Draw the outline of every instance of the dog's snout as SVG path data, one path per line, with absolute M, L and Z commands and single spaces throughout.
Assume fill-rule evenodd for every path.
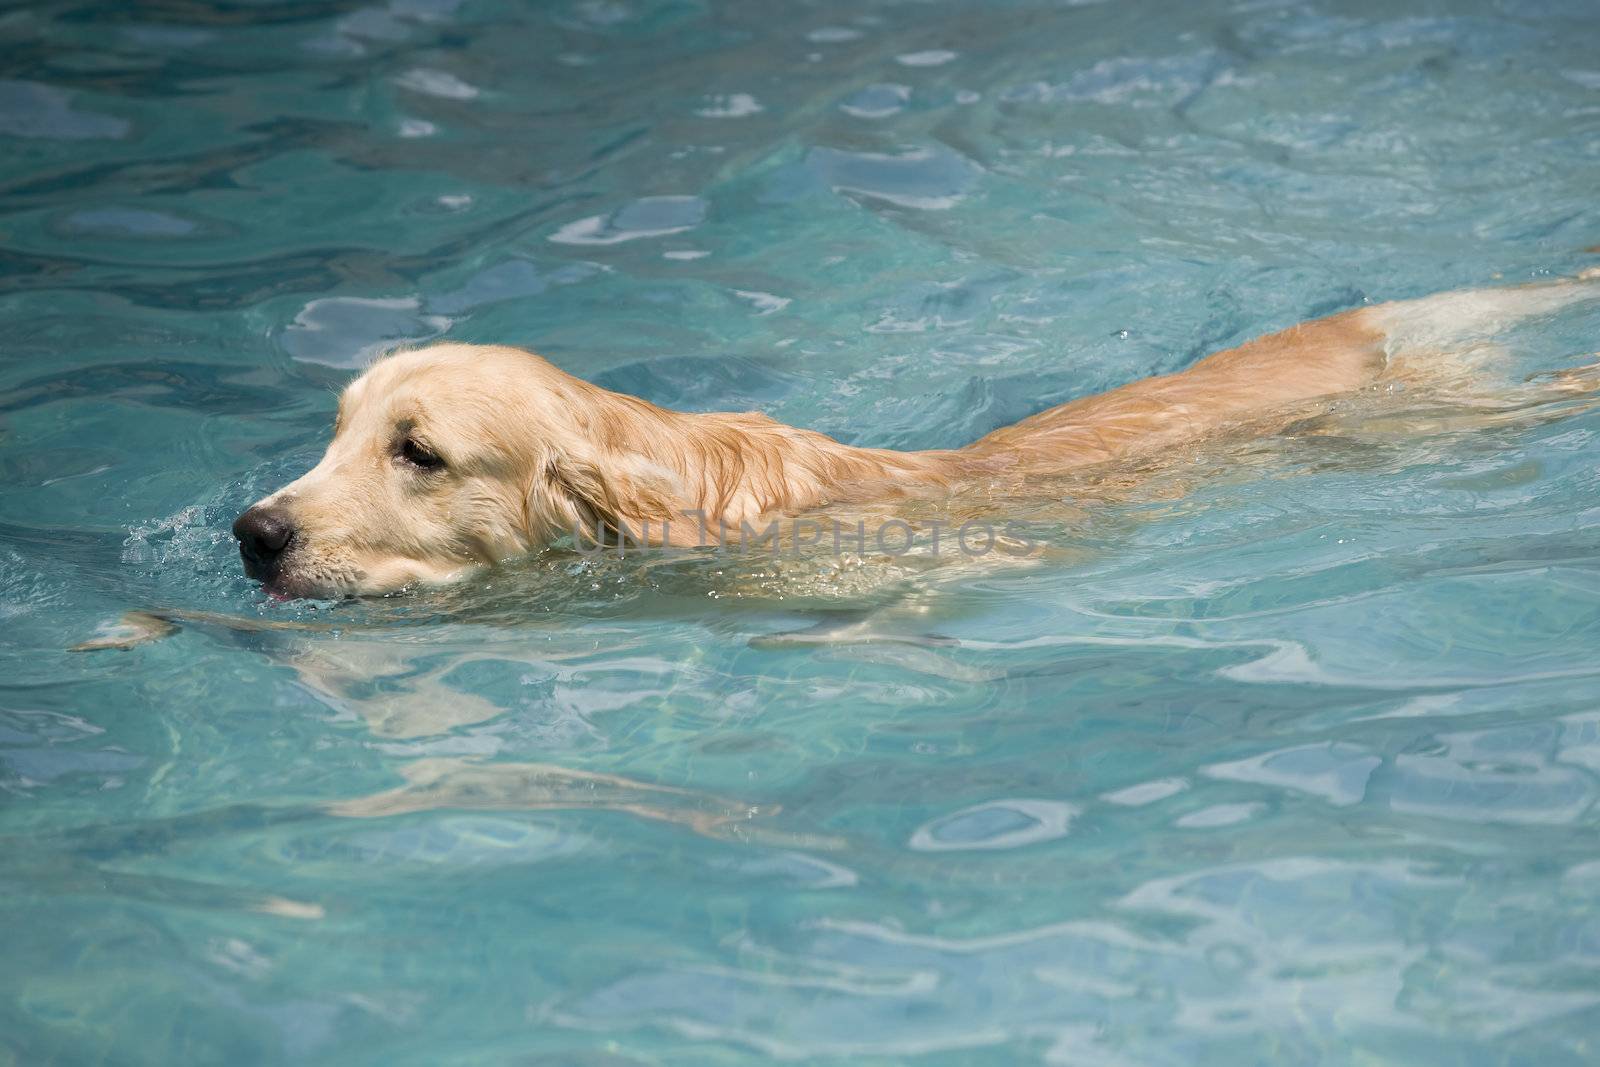
M 275 568 L 281 556 L 294 539 L 295 533 L 292 521 L 284 511 L 271 508 L 252 507 L 237 518 L 231 530 L 239 542 L 241 556 L 251 577 L 262 577 Z

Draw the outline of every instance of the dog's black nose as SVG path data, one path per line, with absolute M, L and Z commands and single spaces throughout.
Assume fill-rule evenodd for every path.
M 240 551 L 247 573 L 252 577 L 266 577 L 275 569 L 281 556 L 294 539 L 295 532 L 292 522 L 285 512 L 269 508 L 252 507 L 237 518 L 231 530 L 240 543 Z

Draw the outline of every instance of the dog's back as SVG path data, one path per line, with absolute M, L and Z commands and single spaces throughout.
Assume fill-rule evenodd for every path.
M 1388 379 L 1442 383 L 1455 380 L 1472 364 L 1459 358 L 1466 352 L 1483 349 L 1485 339 L 1522 319 L 1553 312 L 1574 303 L 1600 298 L 1600 269 L 1571 280 L 1516 287 L 1460 291 L 1354 309 L 1295 326 L 1212 355 L 1181 372 L 1142 380 L 1053 408 L 996 431 L 960 450 L 962 455 L 983 462 L 1047 474 L 1170 447 L 1223 430 L 1294 418 L 1311 401 L 1357 391 Z

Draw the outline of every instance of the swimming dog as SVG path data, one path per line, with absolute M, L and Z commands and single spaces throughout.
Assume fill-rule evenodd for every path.
M 1040 412 L 959 448 L 908 452 L 847 446 L 820 433 L 782 424 L 758 413 L 682 413 L 594 386 L 521 348 L 443 342 L 381 357 L 343 391 L 327 452 L 311 471 L 247 509 L 233 525 L 246 572 L 281 597 L 360 595 L 449 580 L 478 567 L 531 553 L 569 534 L 687 547 L 712 543 L 712 531 L 829 506 L 980 491 L 988 498 L 1019 498 L 1056 475 L 1124 462 L 1217 436 L 1271 433 L 1336 398 L 1405 381 L 1445 380 L 1465 338 L 1480 338 L 1507 324 L 1600 295 L 1600 269 L 1574 279 L 1449 293 L 1346 310 L 1210 355 L 1181 372 L 1137 381 Z

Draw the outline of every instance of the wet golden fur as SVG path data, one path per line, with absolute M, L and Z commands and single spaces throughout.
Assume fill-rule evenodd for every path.
M 1046 410 L 959 449 L 913 452 L 855 448 L 755 413 L 690 414 L 673 411 L 581 381 L 530 352 L 508 347 L 443 344 L 398 353 L 378 361 L 344 391 L 328 451 L 312 471 L 260 503 L 292 515 L 295 533 L 273 587 L 284 596 L 366 593 L 449 579 L 470 568 L 529 553 L 577 529 L 690 547 L 715 538 L 715 529 L 831 505 L 980 490 L 991 495 L 1026 496 L 1029 486 L 1073 470 L 1133 458 L 1217 433 L 1262 433 L 1325 398 L 1361 390 L 1389 376 L 1416 373 L 1423 357 L 1436 359 L 1458 329 L 1483 329 L 1592 295 L 1600 286 L 1567 282 L 1453 294 L 1351 310 L 1285 330 L 1211 356 L 1176 374 L 1146 379 Z M 407 438 L 441 458 L 442 469 L 421 470 L 402 456 Z

